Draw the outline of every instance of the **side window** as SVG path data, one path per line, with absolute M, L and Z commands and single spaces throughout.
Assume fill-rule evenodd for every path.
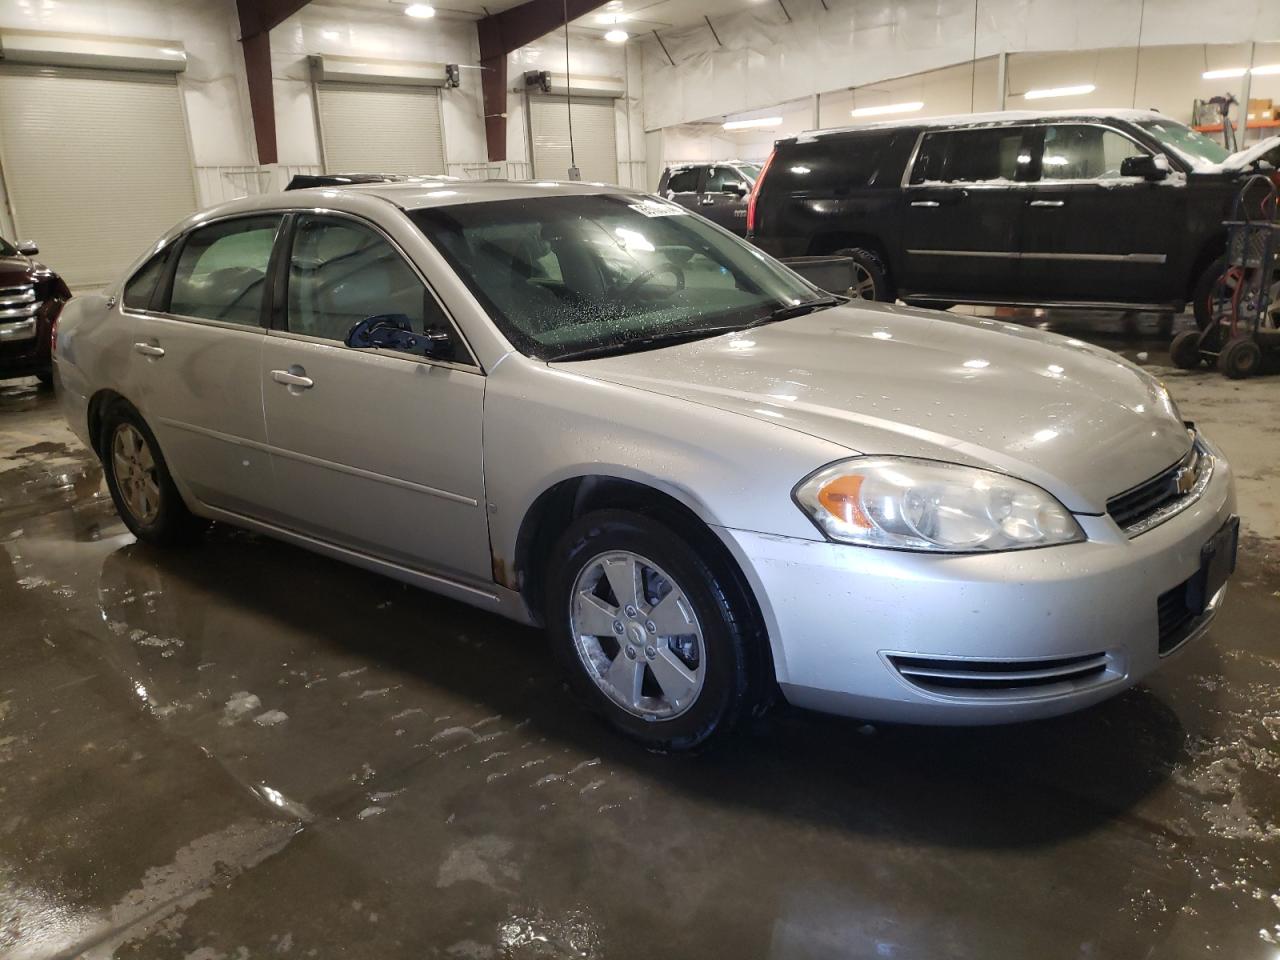
M 749 188 L 742 176 L 733 167 L 720 166 L 709 168 L 704 192 L 712 193 L 745 191 Z
M 193 230 L 184 242 L 175 271 L 169 310 L 175 314 L 250 326 L 259 325 L 267 274 L 273 243 L 281 221 L 280 215 L 243 217 L 216 223 Z
M 674 193 L 696 192 L 698 183 L 699 168 L 694 167 L 673 171 L 668 182 L 667 189 Z
M 843 190 L 873 187 L 886 182 L 880 178 L 888 175 L 891 165 L 885 162 L 895 135 L 892 131 L 868 131 L 819 137 L 807 142 L 796 142 L 779 149 L 765 182 L 772 188 L 791 193 L 823 194 Z
M 1041 180 L 1089 180 L 1112 179 L 1120 177 L 1121 164 L 1126 157 L 1141 155 L 1150 152 L 1125 136 L 1103 127 L 1084 124 L 1065 124 L 1046 127 L 1041 162 Z
M 150 308 L 153 295 L 163 272 L 168 253 L 167 249 L 158 253 L 148 260 L 125 284 L 122 297 L 123 307 L 145 310 Z
M 969 130 L 938 131 L 925 134 L 912 173 L 910 183 L 917 184 L 928 182 L 969 183 L 1024 179 L 1031 157 L 1022 151 L 1024 129 L 1019 127 L 998 127 Z
M 416 333 L 439 329 L 454 333 L 438 303 L 403 256 L 375 230 L 343 217 L 299 216 L 295 226 L 289 264 L 287 323 L 289 331 L 343 343 L 353 325 L 373 315 L 398 314 L 407 317 Z M 454 342 L 455 353 L 463 355 L 459 342 Z

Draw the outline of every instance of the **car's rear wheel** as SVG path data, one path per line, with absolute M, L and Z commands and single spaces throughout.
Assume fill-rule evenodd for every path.
M 163 545 L 188 542 L 207 524 L 190 513 L 174 483 L 154 436 L 139 414 L 127 403 L 116 401 L 103 416 L 98 446 L 109 491 L 119 514 L 132 533 L 141 541 Z
M 658 521 L 626 511 L 608 510 L 585 515 L 570 526 L 552 552 L 545 609 L 550 641 L 579 698 L 614 727 L 653 749 L 689 750 L 729 731 L 751 708 L 750 647 L 754 633 L 751 613 L 738 597 L 729 573 L 713 558 L 703 557 Z
M 849 290 L 849 294 L 865 300 L 882 301 L 892 301 L 895 297 L 889 285 L 887 267 L 879 254 L 872 250 L 861 247 L 836 250 L 834 255 L 851 257 L 853 264 L 853 283 Z

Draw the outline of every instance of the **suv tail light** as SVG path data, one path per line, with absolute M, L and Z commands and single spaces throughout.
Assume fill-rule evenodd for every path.
M 749 236 L 753 234 L 756 226 L 756 213 L 758 197 L 768 171 L 776 155 L 776 147 L 766 160 L 757 177 L 748 198 L 746 217 L 746 229 Z

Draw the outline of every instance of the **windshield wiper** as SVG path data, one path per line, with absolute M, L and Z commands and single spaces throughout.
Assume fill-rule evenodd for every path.
M 747 329 L 770 323 L 784 321 L 837 305 L 841 301 L 833 295 L 778 307 L 766 315 L 748 324 Z
M 555 357 L 550 362 L 575 361 L 617 355 L 713 337 L 746 329 L 748 325 L 737 324 L 666 332 L 588 347 Z

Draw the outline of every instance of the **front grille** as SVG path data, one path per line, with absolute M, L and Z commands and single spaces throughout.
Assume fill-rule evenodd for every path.
M 904 679 L 915 686 L 933 693 L 989 699 L 1022 699 L 1028 696 L 1049 696 L 1073 691 L 1108 680 L 1111 661 L 1106 652 L 1064 658 L 1029 660 L 969 660 L 930 658 L 893 654 L 888 655 L 889 661 Z
M 1184 457 L 1154 477 L 1107 500 L 1107 512 L 1121 528 L 1133 535 L 1143 531 L 1151 520 L 1166 511 L 1170 510 L 1184 498 L 1193 497 L 1193 492 L 1186 480 L 1188 472 L 1192 483 L 1197 483 L 1211 464 L 1210 459 L 1197 442 Z
M 30 284 L 0 288 L 0 323 L 31 318 L 35 315 L 39 308 L 39 303 L 36 296 L 34 285 Z

